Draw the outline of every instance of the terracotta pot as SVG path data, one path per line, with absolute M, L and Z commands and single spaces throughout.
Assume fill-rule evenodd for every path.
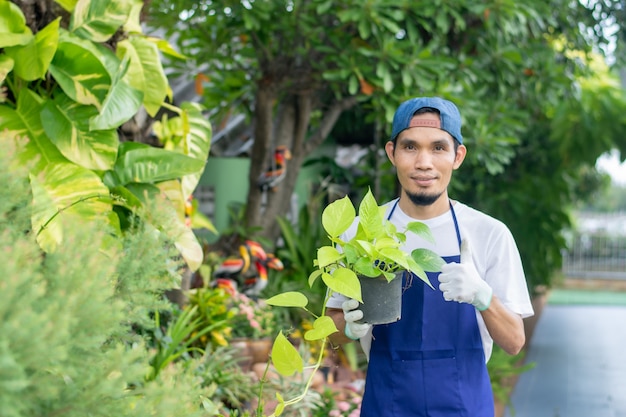
M 270 356 L 273 340 L 269 338 L 264 338 L 260 339 L 248 339 L 248 346 L 251 358 L 253 364 L 260 362 L 267 362 Z

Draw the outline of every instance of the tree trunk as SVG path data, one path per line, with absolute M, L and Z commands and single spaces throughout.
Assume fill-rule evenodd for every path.
M 289 212 L 300 169 L 306 159 L 328 136 L 342 112 L 357 104 L 355 98 L 349 98 L 336 102 L 327 109 L 318 129 L 308 136 L 311 115 L 314 108 L 312 95 L 308 93 L 292 95 L 282 100 L 274 120 L 272 111 L 274 95 L 259 88 L 257 95 L 255 137 L 251 162 L 249 181 L 250 188 L 246 210 L 246 223 L 248 227 L 258 226 L 262 229 L 261 234 L 273 242 L 278 238 L 280 231 L 276 218 Z M 259 176 L 267 166 L 272 151 L 279 145 L 285 145 L 290 149 L 291 159 L 287 161 L 287 174 L 283 181 L 273 190 L 261 191 L 257 183 Z

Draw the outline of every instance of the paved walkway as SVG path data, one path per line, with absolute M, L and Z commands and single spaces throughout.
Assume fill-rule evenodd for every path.
M 514 389 L 512 397 L 513 412 L 508 408 L 505 417 L 626 417 L 626 305 L 552 303 L 548 301 L 536 326 L 527 355 L 527 362 L 535 362 L 535 367 L 521 375 Z

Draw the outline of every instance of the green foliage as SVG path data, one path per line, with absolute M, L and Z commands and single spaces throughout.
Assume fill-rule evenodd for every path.
M 115 248 L 105 252 L 102 243 L 109 231 L 88 223 L 66 224 L 66 243 L 53 253 L 44 254 L 37 244 L 35 234 L 30 228 L 28 204 L 30 197 L 25 168 L 15 163 L 17 152 L 9 146 L 0 148 L 0 178 L 4 185 L 0 191 L 0 245 L 1 285 L 4 301 L 0 305 L 0 330 L 3 336 L 0 346 L 0 408 L 4 417 L 22 417 L 48 415 L 81 416 L 135 416 L 139 415 L 166 416 L 172 415 L 193 416 L 208 415 L 201 409 L 203 390 L 193 370 L 193 365 L 168 367 L 155 381 L 145 382 L 152 354 L 140 338 L 126 336 L 132 332 L 127 314 L 132 311 L 131 320 L 157 304 L 169 280 L 154 279 L 171 264 L 164 240 L 149 228 L 136 227 L 133 231 L 141 248 L 131 255 L 153 252 L 161 255 L 144 257 L 142 270 L 122 271 L 122 261 L 127 255 Z M 144 297 L 131 297 L 142 290 L 146 292 Z M 125 285 L 117 286 L 122 276 Z
M 198 329 L 210 328 L 209 332 L 202 335 L 192 344 L 199 348 L 211 350 L 220 346 L 227 346 L 227 337 L 231 334 L 233 325 L 232 321 L 234 314 L 228 307 L 230 297 L 223 289 L 203 287 L 190 290 L 188 294 L 188 302 L 184 309 L 192 309 L 191 315 L 198 323 Z
M 17 157 L 21 162 L 35 161 L 30 167 L 33 201 L 32 222 L 38 242 L 45 251 L 53 251 L 64 244 L 66 224 L 78 221 L 93 221 L 112 229 L 112 236 L 121 236 L 138 211 L 144 213 L 156 194 L 168 195 L 161 202 L 168 206 L 172 214 L 152 226 L 173 241 L 191 269 L 196 269 L 202 261 L 202 251 L 191 230 L 183 222 L 185 204 L 200 179 L 210 147 L 211 125 L 203 118 L 201 106 L 187 103 L 178 108 L 165 103 L 169 88 L 161 62 L 159 46 L 169 53 L 163 42 L 142 33 L 138 15 L 144 3 L 137 0 L 116 0 L 105 3 L 87 0 L 61 3 L 69 14 L 69 22 L 47 15 L 48 21 L 28 22 L 20 8 L 6 0 L 0 0 L 0 7 L 12 16 L 10 20 L 0 19 L 0 33 L 4 34 L 0 46 L 0 86 L 4 89 L 0 101 L 0 130 L 8 130 L 11 138 L 18 138 L 23 145 Z M 141 144 L 120 141 L 120 127 L 145 110 L 152 118 L 164 107 L 178 115 L 179 123 L 177 147 L 167 150 Z M 37 33 L 32 33 L 30 27 L 42 27 Z M 155 220 L 144 216 L 144 221 Z
M 244 412 L 252 399 L 256 398 L 257 392 L 257 383 L 249 373 L 244 373 L 241 369 L 237 362 L 238 358 L 236 352 L 233 348 L 221 346 L 213 350 L 207 350 L 200 364 L 195 371 L 197 375 L 201 377 L 203 386 L 214 388 L 214 391 L 210 397 L 213 402 L 221 405 L 229 410 L 228 415 L 233 415 L 232 411 Z
M 503 349 L 495 344 L 492 354 L 487 366 L 491 381 L 492 389 L 495 398 L 506 405 L 510 405 L 510 396 L 511 388 L 516 377 L 534 367 L 534 363 L 521 364 L 525 352 L 514 355 L 507 354 Z
M 331 290 L 361 301 L 361 292 L 357 274 L 372 277 L 385 276 L 389 282 L 396 277 L 398 272 L 409 271 L 417 276 L 430 286 L 425 270 L 437 271 L 443 263 L 440 257 L 428 250 L 418 248 L 409 255 L 400 249 L 406 240 L 406 232 L 411 232 L 430 240 L 433 239 L 427 226 L 420 222 L 410 222 L 404 232 L 398 231 L 395 226 L 385 219 L 385 207 L 379 206 L 369 189 L 359 206 L 357 230 L 354 236 L 348 241 L 344 241 L 341 235 L 355 222 L 356 212 L 352 203 L 348 197 L 337 200 L 327 206 L 322 213 L 322 223 L 331 241 L 331 245 L 319 247 L 317 254 L 316 265 L 319 269 L 311 274 L 309 278 L 310 286 L 319 276 Z M 337 246 L 341 246 L 342 252 L 337 251 Z

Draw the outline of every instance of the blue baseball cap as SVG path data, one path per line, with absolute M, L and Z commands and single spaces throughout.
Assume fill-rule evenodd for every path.
M 461 118 L 460 113 L 455 104 L 447 100 L 437 97 L 418 97 L 403 102 L 397 109 L 394 115 L 392 126 L 392 132 L 390 140 L 395 141 L 398 135 L 407 128 L 421 126 L 438 128 L 447 132 L 460 143 L 463 144 L 463 138 L 461 134 Z M 438 110 L 440 114 L 440 121 L 422 120 L 418 122 L 410 123 L 416 111 L 426 107 L 434 108 Z

